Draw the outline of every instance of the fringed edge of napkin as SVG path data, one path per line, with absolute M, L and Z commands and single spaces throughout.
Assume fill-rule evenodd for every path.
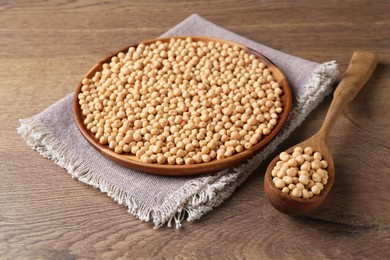
M 259 166 L 270 154 L 274 152 L 277 148 L 305 119 L 310 113 L 314 109 L 322 102 L 324 98 L 332 92 L 332 87 L 339 78 L 338 64 L 334 61 L 330 61 L 317 66 L 302 89 L 302 93 L 306 94 L 298 98 L 282 130 L 270 144 L 262 151 L 241 165 L 224 170 L 216 174 L 207 176 L 206 182 L 199 185 L 199 180 L 191 181 L 180 190 L 164 201 L 162 207 L 154 211 L 153 220 L 156 227 L 160 227 L 167 223 L 168 227 L 172 226 L 172 221 L 174 221 L 177 229 L 181 227 L 181 222 L 185 219 L 189 221 L 198 219 L 206 213 L 218 206 L 234 192 Z M 194 192 L 195 187 L 198 191 Z
M 58 166 L 65 169 L 73 178 L 77 178 L 79 181 L 100 189 L 99 190 L 106 194 L 119 204 L 125 204 L 128 208 L 128 212 L 132 214 L 141 220 L 147 222 L 149 221 L 152 210 L 148 208 L 142 203 L 138 201 L 129 193 L 117 187 L 102 177 L 98 175 L 92 170 L 87 167 L 85 163 L 67 149 L 65 145 L 46 128 L 39 120 L 32 118 L 25 119 L 20 119 L 20 126 L 17 131 L 31 148 L 36 151 L 45 158 L 53 160 Z
M 295 120 L 288 120 L 280 134 L 260 153 L 241 165 L 224 170 L 216 174 L 212 174 L 197 178 L 189 182 L 174 194 L 165 200 L 161 207 L 153 209 L 148 208 L 142 203 L 138 201 L 130 194 L 118 188 L 86 167 L 82 160 L 72 154 L 61 141 L 56 138 L 39 120 L 32 118 L 20 119 L 20 126 L 17 130 L 29 146 L 38 152 L 44 157 L 52 160 L 59 166 L 66 169 L 69 174 L 80 181 L 99 189 L 120 204 L 126 205 L 129 212 L 141 220 L 148 222 L 152 218 L 156 228 L 166 224 L 169 228 L 175 222 L 176 228 L 180 227 L 183 220 L 191 221 L 198 219 L 203 215 L 219 205 L 234 192 L 236 188 L 242 184 L 267 156 L 273 152 L 282 141 L 288 137 L 293 130 L 299 126 L 310 112 L 322 101 L 324 97 L 332 91 L 331 87 L 338 78 L 337 64 L 333 61 L 319 65 L 314 71 L 304 88 L 306 95 L 298 100 L 289 117 Z

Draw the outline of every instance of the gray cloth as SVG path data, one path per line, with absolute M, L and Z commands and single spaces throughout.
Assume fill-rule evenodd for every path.
M 118 165 L 103 156 L 90 146 L 80 133 L 74 122 L 72 114 L 72 93 L 33 117 L 28 119 L 22 119 L 18 131 L 30 146 L 45 157 L 53 160 L 80 181 L 98 188 L 119 203 L 127 206 L 130 213 L 143 221 L 153 221 L 156 227 L 166 224 L 170 227 L 173 220 L 179 228 L 183 219 L 191 220 L 198 219 L 204 214 L 222 203 L 259 165 L 295 128 L 299 126 L 312 109 L 319 104 L 325 95 L 331 92 L 331 87 L 338 78 L 337 66 L 335 62 L 330 62 L 319 64 L 286 54 L 249 40 L 215 25 L 196 15 L 191 16 L 161 36 L 163 37 L 185 35 L 210 36 L 230 40 L 247 46 L 262 53 L 273 61 L 283 71 L 291 86 L 294 97 L 293 107 L 289 118 L 281 132 L 266 148 L 249 160 L 237 166 L 215 173 L 189 177 L 168 177 L 152 175 L 139 172 Z

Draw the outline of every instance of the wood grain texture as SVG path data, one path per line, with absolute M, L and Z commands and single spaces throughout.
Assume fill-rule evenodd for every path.
M 132 258 L 223 259 L 302 258 L 385 259 L 390 257 L 390 200 L 388 194 L 389 178 L 390 100 L 389 1 L 301 1 L 297 3 L 290 1 L 221 0 L 213 1 L 74 1 L 68 0 L 36 1 L 0 0 L 0 87 L 2 91 L 0 141 L 0 259 L 121 259 Z M 102 57 L 126 45 L 158 36 L 194 12 L 217 24 L 246 37 L 297 56 L 319 62 L 336 59 L 344 72 L 353 51 L 363 49 L 378 53 L 380 63 L 368 84 L 344 110 L 335 124 L 329 139 L 337 173 L 332 189 L 324 203 L 314 213 L 298 218 L 288 217 L 274 210 L 266 200 L 263 191 L 263 178 L 267 161 L 222 205 L 195 222 L 185 223 L 181 230 L 163 228 L 153 231 L 151 223 L 142 223 L 102 193 L 71 178 L 65 171 L 27 147 L 15 130 L 19 119 L 34 115 L 74 90 L 81 77 Z M 283 150 L 315 133 L 320 127 L 331 99 L 327 97 L 305 122 L 278 150 Z

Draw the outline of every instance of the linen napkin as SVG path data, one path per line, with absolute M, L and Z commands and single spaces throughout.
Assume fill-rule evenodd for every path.
M 165 225 L 171 227 L 173 221 L 179 228 L 184 219 L 191 221 L 197 219 L 220 204 L 234 192 L 260 164 L 289 135 L 322 100 L 332 90 L 332 86 L 337 79 L 339 74 L 337 64 L 333 61 L 320 64 L 289 55 L 252 41 L 233 33 L 210 22 L 194 14 L 189 17 L 165 33 L 161 37 L 176 36 L 210 36 L 230 40 L 247 46 L 263 54 L 269 58 L 283 71 L 291 86 L 293 94 L 293 107 L 289 118 L 281 132 L 267 147 L 246 162 L 219 172 L 197 176 L 183 177 L 168 177 L 152 175 L 125 168 L 104 157 L 87 143 L 75 125 L 72 114 L 72 102 L 73 94 L 68 95 L 38 114 L 28 119 L 21 119 L 18 131 L 29 145 L 43 156 L 54 161 L 59 166 L 65 168 L 71 176 L 102 191 L 119 203 L 128 207 L 128 212 L 143 221 L 153 221 L 156 228 Z

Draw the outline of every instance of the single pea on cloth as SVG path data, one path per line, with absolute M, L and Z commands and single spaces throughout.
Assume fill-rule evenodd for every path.
M 165 33 L 161 37 L 178 36 L 206 36 L 224 39 L 239 43 L 261 53 L 270 59 L 281 69 L 288 80 L 293 94 L 293 106 L 288 119 L 281 131 L 271 143 L 252 158 L 238 165 L 218 172 L 195 176 L 171 177 L 147 174 L 123 167 L 115 163 L 103 156 L 86 141 L 77 128 L 74 121 L 72 111 L 73 94 L 68 95 L 38 114 L 30 118 L 20 120 L 21 126 L 17 129 L 28 145 L 45 157 L 51 159 L 59 166 L 65 169 L 73 177 L 102 191 L 119 203 L 124 205 L 128 208 L 128 212 L 143 221 L 153 221 L 155 227 L 175 225 L 180 228 L 183 220 L 191 221 L 199 218 L 204 214 L 218 206 L 233 193 L 236 188 L 246 180 L 249 176 L 269 154 L 273 152 L 282 141 L 287 138 L 292 131 L 300 125 L 308 114 L 332 91 L 332 87 L 339 75 L 337 64 L 333 61 L 320 64 L 289 55 L 257 43 L 226 30 L 194 14 L 189 17 Z

